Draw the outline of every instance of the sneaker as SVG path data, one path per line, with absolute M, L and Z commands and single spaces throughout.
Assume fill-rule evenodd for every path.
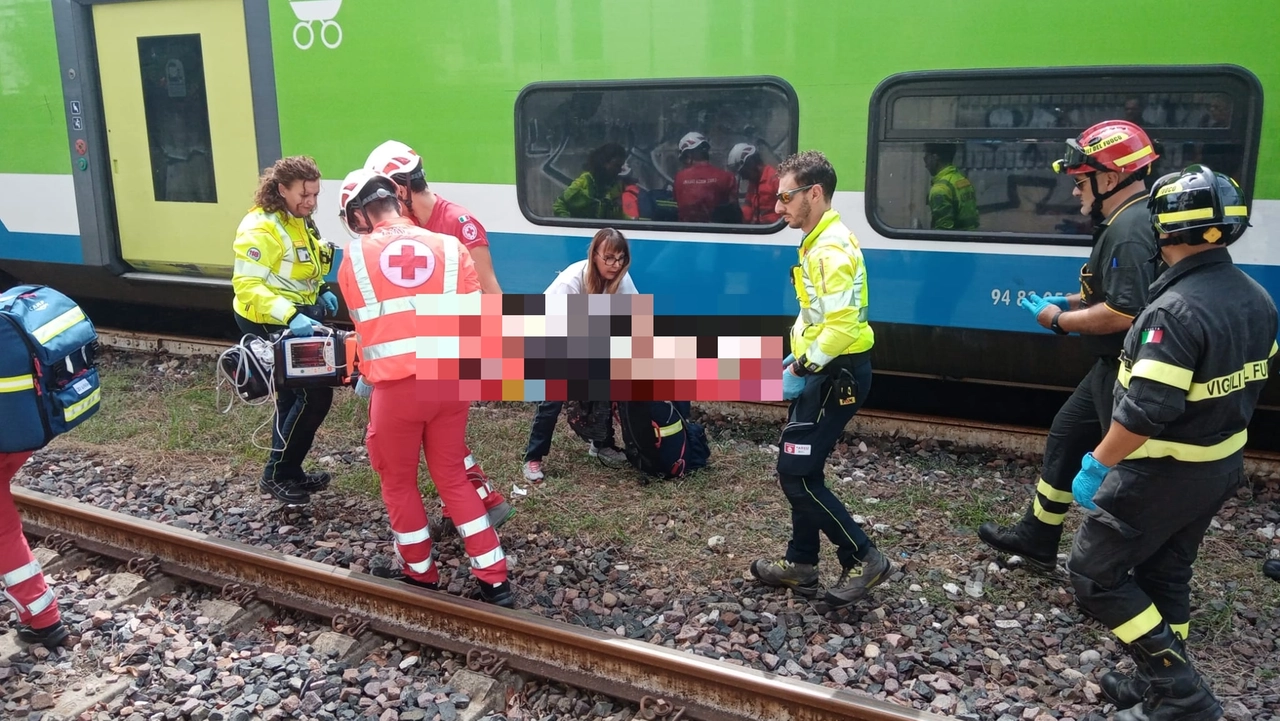
M 295 481 L 299 488 L 308 493 L 314 493 L 325 490 L 329 487 L 331 480 L 330 474 L 326 472 L 320 472 L 316 473 L 305 473 L 302 479 Z
M 609 463 L 623 463 L 627 462 L 627 458 L 624 452 L 610 446 L 596 447 L 593 443 L 589 448 L 589 455 L 592 457 L 598 457 Z
M 60 620 L 53 624 L 39 629 L 24 625 L 20 625 L 17 630 L 17 636 L 20 641 L 29 644 L 41 644 L 51 650 L 55 649 L 63 645 L 71 636 L 70 629 Z
M 544 478 L 544 474 L 542 470 L 542 460 L 532 460 L 524 463 L 523 468 L 523 474 L 525 479 L 534 483 L 540 483 Z
M 311 496 L 297 484 L 297 482 L 286 479 L 269 478 L 263 477 L 260 481 L 260 490 L 272 496 L 283 503 L 291 505 L 308 504 Z
M 755 578 L 768 586 L 790 588 L 797 594 L 810 598 L 815 597 L 819 590 L 819 575 L 815 566 L 810 564 L 796 564 L 784 559 L 772 562 L 765 559 L 759 559 L 752 562 L 750 571 Z
M 508 501 L 504 500 L 502 502 L 487 511 L 487 513 L 491 527 L 496 530 L 512 517 L 516 514 L 516 510 Z
M 828 590 L 824 599 L 831 607 L 836 608 L 851 605 L 865 597 L 869 590 L 883 583 L 893 573 L 893 565 L 878 549 L 872 547 L 860 566 L 845 568 L 835 588 Z
M 514 600 L 511 593 L 509 580 L 496 584 L 489 584 L 483 581 L 479 581 L 481 597 L 484 601 L 492 604 L 508 608 L 514 608 Z

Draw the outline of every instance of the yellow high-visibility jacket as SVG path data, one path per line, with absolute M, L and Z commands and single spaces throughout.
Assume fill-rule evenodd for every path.
M 804 238 L 798 251 L 799 262 L 792 270 L 792 282 L 801 308 L 791 331 L 792 351 L 802 366 L 812 372 L 818 372 L 837 356 L 867 351 L 874 345 L 874 334 L 868 320 L 868 286 L 865 265 L 855 236 L 840 220 L 839 212 L 828 210 L 814 229 Z
M 297 312 L 294 305 L 314 305 L 332 265 L 335 247 L 319 238 L 318 233 L 313 232 L 304 218 L 295 217 L 287 212 L 268 213 L 259 207 L 253 207 L 241 222 L 237 230 L 234 246 L 235 258 L 232 283 L 235 292 L 234 311 L 251 322 L 265 324 L 286 324 Z

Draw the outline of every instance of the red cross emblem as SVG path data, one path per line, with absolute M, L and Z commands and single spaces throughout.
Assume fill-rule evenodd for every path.
M 432 276 L 436 261 L 434 255 L 426 245 L 414 239 L 402 238 L 387 245 L 380 257 L 380 264 L 383 275 L 395 285 L 408 288 L 422 285 Z

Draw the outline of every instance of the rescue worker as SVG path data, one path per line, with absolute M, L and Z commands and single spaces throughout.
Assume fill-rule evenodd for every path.
M 779 186 L 777 172 L 773 167 L 765 164 L 756 147 L 746 143 L 738 143 L 730 151 L 727 161 L 728 170 L 737 174 L 746 184 L 746 190 L 742 198 L 742 222 L 746 224 L 771 224 L 777 221 L 779 216 L 774 207 Z
M 1107 121 L 1091 127 L 1069 142 L 1065 158 L 1054 163 L 1055 172 L 1069 174 L 1075 181 L 1074 195 L 1081 200 L 1081 214 L 1094 219 L 1094 244 L 1088 261 L 1080 271 L 1080 294 L 1041 298 L 1033 293 L 1020 302 L 1041 325 L 1063 335 L 1079 332 L 1094 362 L 1090 370 L 1055 416 L 1047 437 L 1040 479 L 1022 520 L 1005 529 L 994 523 L 983 523 L 977 532 L 982 541 L 999 552 L 1021 556 L 1032 570 L 1053 572 L 1065 517 L 1070 505 L 1075 461 L 1102 438 L 1111 420 L 1113 392 L 1124 334 L 1146 301 L 1150 284 L 1157 274 L 1157 251 L 1144 207 L 1148 195 L 1144 180 L 1158 155 L 1145 132 L 1127 121 Z
M 469 401 L 436 399 L 420 387 L 417 375 L 418 309 L 414 298 L 428 295 L 480 293 L 480 283 L 468 250 L 454 237 L 424 230 L 400 214 L 396 183 L 386 176 L 363 168 L 347 175 L 340 190 L 340 216 L 350 231 L 361 235 L 349 245 L 337 275 L 359 338 L 362 395 L 372 386 L 366 442 L 372 466 L 379 475 L 382 493 L 407 583 L 438 589 L 439 571 L 431 557 L 432 540 L 418 482 L 418 464 L 424 449 L 431 479 L 452 514 L 485 601 L 509 607 L 513 605 L 504 553 L 483 503 L 468 480 L 464 461 L 469 453 L 465 441 Z
M 237 324 L 243 333 L 267 339 L 271 334 L 289 329 L 296 336 L 310 336 L 324 317 L 338 315 L 338 299 L 325 285 L 324 278 L 330 272 L 336 246 L 322 240 L 310 216 L 315 210 L 321 175 L 312 157 L 297 156 L 280 159 L 263 173 L 250 211 L 239 224 L 234 242 L 233 307 Z M 260 489 L 287 504 L 306 504 L 311 494 L 326 489 L 330 481 L 329 473 L 306 473 L 301 466 L 332 404 L 333 388 L 322 387 L 302 389 L 277 388 L 272 448 L 260 482 Z
M 55 593 L 47 585 L 40 565 L 31 552 L 22 529 L 22 524 L 10 488 L 10 484 L 20 468 L 33 455 L 32 451 L 14 453 L 0 453 L 0 583 L 3 587 L 3 594 L 16 608 L 18 615 L 17 637 L 20 641 L 30 644 L 39 643 L 52 650 L 66 643 L 71 637 L 71 631 L 62 620 Z
M 786 158 L 778 167 L 782 191 L 777 194 L 775 210 L 788 225 L 805 233 L 798 250 L 799 264 L 792 267 L 792 282 L 801 308 L 790 335 L 792 353 L 784 362 L 783 397 L 791 402 L 780 444 L 777 467 L 781 487 L 791 507 L 792 535 L 785 557 L 780 560 L 757 559 L 751 565 L 751 574 L 767 585 L 790 588 L 807 598 L 818 595 L 820 534 L 824 532 L 835 545 L 843 571 L 836 586 L 826 592 L 825 601 L 834 608 L 854 604 L 893 573 L 892 563 L 877 549 L 837 497 L 825 486 L 824 463 L 864 400 L 873 382 L 870 355 L 875 336 L 868 322 L 868 284 L 866 270 L 857 240 L 831 205 L 838 176 L 822 152 L 806 151 Z
M 391 178 L 396 185 L 397 197 L 402 205 L 401 215 L 425 230 L 457 238 L 470 252 L 480 279 L 482 293 L 502 293 L 494 272 L 486 232 L 482 224 L 465 208 L 451 202 L 430 190 L 426 182 L 422 159 L 408 145 L 390 139 L 373 150 L 366 160 L 365 168 Z M 468 477 L 488 511 L 495 527 L 501 526 L 516 512 L 496 488 L 468 448 L 466 459 Z M 454 529 L 447 505 L 443 509 L 442 523 L 435 527 L 438 537 L 448 536 Z
M 931 177 L 928 201 L 930 212 L 930 227 L 934 229 L 957 230 L 976 230 L 979 226 L 979 215 L 975 191 L 970 180 L 959 171 L 954 164 L 954 157 L 957 149 L 954 143 L 926 143 L 925 148 L 924 163 Z
M 625 219 L 622 201 L 624 186 L 621 175 L 628 153 L 622 145 L 615 143 L 607 143 L 591 151 L 588 157 L 585 172 L 567 186 L 562 194 L 553 202 L 553 213 L 559 217 L 602 219 Z
M 1120 709 L 1117 721 L 1214 720 L 1224 711 L 1192 663 L 1186 648 L 1192 566 L 1205 533 L 1217 512 L 1244 481 L 1243 453 L 1248 427 L 1276 353 L 1277 309 L 1267 292 L 1234 264 L 1227 248 L 1248 228 L 1248 213 L 1242 192 L 1233 180 L 1204 166 L 1195 165 L 1157 180 L 1147 206 L 1162 258 L 1168 267 L 1153 284 L 1148 304 L 1136 318 L 1124 341 L 1112 423 L 1105 437 L 1083 460 L 1073 482 L 1073 497 L 1086 511 L 1067 564 L 1078 602 L 1126 644 L 1138 667 L 1133 679 L 1113 672 L 1101 679 L 1102 690 Z
M 699 132 L 689 132 L 681 140 L 678 145 L 682 169 L 675 174 L 673 191 L 679 222 L 712 222 L 715 215 L 719 221 L 724 206 L 737 204 L 737 181 L 735 174 L 710 164 L 710 142 Z

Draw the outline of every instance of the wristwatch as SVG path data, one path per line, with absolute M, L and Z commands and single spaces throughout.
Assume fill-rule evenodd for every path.
M 1069 335 L 1069 332 L 1061 328 L 1059 324 L 1059 317 L 1063 314 L 1063 310 L 1058 312 L 1051 321 L 1051 329 L 1056 333 L 1060 335 Z

